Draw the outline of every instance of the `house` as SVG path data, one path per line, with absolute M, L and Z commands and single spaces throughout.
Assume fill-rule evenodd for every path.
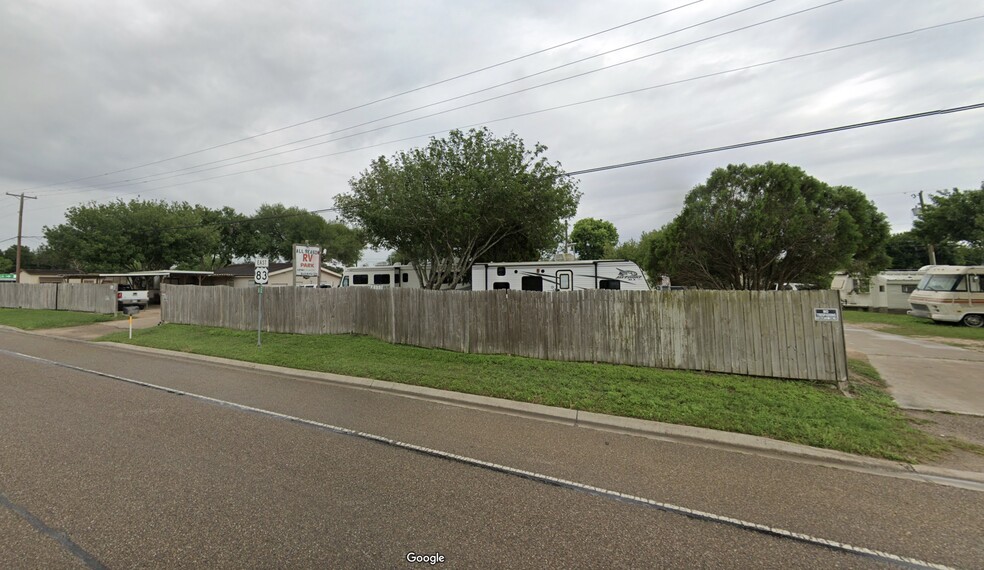
M 208 278 L 207 284 L 237 287 L 255 287 L 254 274 L 255 266 L 251 263 L 236 264 L 216 269 L 213 275 Z M 295 284 L 293 273 L 293 265 L 289 262 L 270 262 L 268 269 L 269 273 L 269 280 L 268 287 L 291 286 Z M 343 279 L 341 275 L 322 266 L 321 271 L 321 286 L 338 287 Z M 313 277 L 297 277 L 296 286 L 307 286 L 314 287 L 318 285 L 318 280 Z
M 65 282 L 64 275 L 72 272 L 68 270 L 34 269 L 21 268 L 19 282 L 22 284 L 38 284 L 61 283 Z

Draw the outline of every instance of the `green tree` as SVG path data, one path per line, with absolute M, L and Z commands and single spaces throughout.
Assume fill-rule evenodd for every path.
M 4 256 L 0 256 L 0 273 L 13 273 L 15 270 L 15 261 L 11 261 L 11 260 Z
M 823 283 L 832 272 L 846 268 L 867 273 L 880 271 L 889 261 L 883 250 L 889 233 L 887 220 L 863 194 L 853 188 L 828 186 L 796 167 L 785 164 L 766 163 L 762 165 L 733 165 L 715 170 L 704 184 L 698 185 L 687 195 L 682 212 L 669 224 L 659 231 L 653 244 L 654 270 L 672 275 L 674 282 L 718 289 L 767 289 L 777 284 L 796 282 Z
M 70 207 L 66 213 L 66 223 L 53 227 L 44 227 L 44 234 L 49 248 L 74 269 L 90 271 L 126 271 L 166 269 L 178 266 L 194 266 L 218 248 L 219 236 L 214 226 L 204 225 L 209 210 L 201 206 L 193 206 L 185 202 L 143 201 L 134 200 L 127 202 L 119 201 L 103 204 L 90 204 Z
M 909 231 L 893 234 L 889 239 L 886 245 L 886 252 L 892 260 L 890 267 L 897 270 L 912 269 L 917 269 L 930 263 L 927 246 L 925 242 L 913 232 Z M 974 260 L 973 249 L 950 242 L 941 242 L 934 245 L 937 265 L 959 265 L 976 263 Z
M 958 242 L 974 248 L 984 248 L 984 182 L 980 190 L 945 190 L 930 196 L 930 203 L 921 209 L 914 223 L 913 232 L 927 243 Z
M 617 230 L 611 222 L 593 218 L 583 218 L 575 223 L 570 234 L 570 239 L 573 249 L 581 259 L 602 259 L 611 256 L 619 238 Z
M 232 239 L 232 248 L 239 257 L 249 257 L 261 255 L 285 261 L 291 260 L 294 243 L 319 245 L 328 252 L 323 257 L 324 262 L 334 261 L 343 266 L 351 266 L 357 263 L 365 244 L 360 232 L 338 222 L 329 222 L 317 214 L 295 207 L 288 207 L 281 204 L 265 204 L 258 208 L 251 220 L 242 224 Z
M 654 242 L 657 236 L 658 230 L 647 232 L 643 232 L 639 239 L 630 239 L 615 247 L 612 253 L 612 257 L 616 259 L 626 259 L 634 262 L 647 273 L 650 283 L 659 283 L 659 277 L 661 273 L 655 271 L 653 256 L 653 252 Z
M 537 144 L 530 150 L 516 134 L 497 139 L 485 128 L 464 133 L 454 130 L 444 139 L 432 139 L 427 147 L 398 153 L 389 159 L 381 157 L 372 162 L 369 168 L 350 181 L 351 192 L 336 197 L 336 205 L 344 218 L 355 223 L 364 230 L 370 246 L 398 250 L 401 256 L 414 264 L 424 287 L 438 289 L 445 285 L 451 289 L 468 276 L 471 264 L 492 255 L 554 251 L 563 234 L 563 221 L 574 214 L 580 197 L 575 182 L 565 176 L 559 164 L 550 164 L 543 155 L 547 147 Z

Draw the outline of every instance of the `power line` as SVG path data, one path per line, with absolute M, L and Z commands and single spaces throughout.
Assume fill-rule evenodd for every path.
M 576 102 L 498 118 L 456 127 L 462 129 L 529 116 L 542 113 L 596 102 L 613 98 L 724 75 L 813 56 L 888 40 L 983 18 L 984 16 L 976 16 L 880 37 L 795 55 L 706 74 Z M 153 191 L 259 171 L 338 155 L 445 133 L 446 129 L 435 131 L 369 145 L 261 167 L 168 185 L 143 189 L 122 195 Z M 283 152 L 241 161 L 221 166 L 202 169 L 194 172 L 159 178 L 153 182 L 220 169 L 284 154 L 292 151 Z M 341 140 L 387 128 L 391 125 L 340 137 L 304 148 Z M 75 192 L 65 192 L 61 195 L 91 191 L 92 190 L 80 190 Z
M 24 189 L 29 190 L 58 186 L 135 170 L 191 156 L 286 130 L 336 116 L 447 83 L 538 55 L 638 23 L 680 10 L 699 3 L 704 0 L 694 0 L 687 3 L 599 31 L 532 52 L 427 84 L 324 115 L 216 145 L 138 165 L 101 174 L 78 178 Z
M 197 164 L 182 168 L 130 179 L 106 182 L 101 184 L 86 186 L 82 188 L 109 189 L 151 179 L 159 180 L 179 177 L 184 175 L 170 176 L 165 175 L 195 170 L 191 174 L 217 169 L 307 149 L 317 146 L 430 118 L 589 75 L 708 41 L 838 3 L 844 0 L 832 0 L 823 4 L 751 24 L 620 62 L 555 80 L 454 107 L 433 113 L 336 138 L 258 157 L 252 159 L 199 170 L 194 169 L 231 161 L 322 138 L 461 99 L 524 80 L 659 39 L 751 10 L 776 1 L 767 0 L 761 3 L 646 39 L 511 80 L 473 91 L 328 132 L 233 156 Z M 69 193 L 54 189 L 48 193 Z
M 730 150 L 779 142 L 892 123 L 947 114 L 957 113 L 984 108 L 984 102 L 957 107 L 948 108 L 886 118 L 788 135 L 697 150 L 628 162 L 613 164 L 567 172 L 562 175 L 568 177 L 653 163 Z M 338 210 L 330 207 L 313 210 L 306 210 L 296 213 L 236 220 L 217 220 L 198 224 L 160 228 L 156 228 L 157 232 L 167 229 L 183 229 L 216 225 L 225 225 L 245 223 L 264 220 L 294 217 L 312 213 L 319 213 Z
M 915 119 L 955 113 L 984 108 L 984 102 L 965 106 L 943 109 L 893 117 L 806 132 L 710 148 L 616 164 L 602 166 L 569 172 L 565 175 L 572 176 L 622 168 L 658 162 L 755 146 L 809 137 Z

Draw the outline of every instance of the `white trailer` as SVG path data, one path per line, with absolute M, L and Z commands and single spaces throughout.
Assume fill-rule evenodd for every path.
M 884 271 L 872 276 L 866 282 L 854 276 L 843 273 L 835 274 L 830 288 L 840 291 L 842 303 L 845 308 L 856 308 L 880 312 L 896 312 L 903 313 L 909 309 L 908 296 L 913 292 L 925 274 L 921 271 Z
M 360 267 L 345 267 L 343 273 L 340 287 L 359 286 L 366 286 L 376 288 L 407 287 L 414 288 L 420 288 L 421 284 L 414 267 L 410 265 L 394 264 L 396 265 L 383 265 Z
M 471 288 L 476 291 L 502 289 L 545 291 L 565 291 L 590 289 L 639 290 L 651 290 L 643 272 L 636 263 L 626 260 L 582 260 L 576 261 L 505 262 L 499 263 L 479 263 L 472 265 Z

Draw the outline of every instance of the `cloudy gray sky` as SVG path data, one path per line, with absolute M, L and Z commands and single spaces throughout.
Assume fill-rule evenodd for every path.
M 744 70 L 732 70 L 984 15 L 980 0 L 808 0 L 510 1 L 401 1 L 49 0 L 0 3 L 0 188 L 39 197 L 26 203 L 24 235 L 41 237 L 43 226 L 61 224 L 67 206 L 138 197 L 185 201 L 250 213 L 263 203 L 278 202 L 310 209 L 326 208 L 375 157 L 420 145 L 452 128 L 486 125 L 499 135 L 515 132 L 529 143 L 545 143 L 548 158 L 571 171 L 920 112 L 984 102 L 984 18 Z M 867 194 L 900 232 L 910 228 L 915 191 L 979 187 L 984 176 L 984 109 L 579 176 L 582 198 L 577 218 L 590 216 L 612 220 L 624 240 L 664 225 L 679 212 L 686 192 L 726 163 L 788 162 L 829 183 L 854 186 Z M 17 199 L 1 196 L 0 240 L 16 236 Z M 619 26 L 614 30 L 397 97 L 390 97 Z M 369 253 L 363 261 L 376 262 L 386 255 Z M 34 248 L 43 240 L 30 236 L 24 243 Z

